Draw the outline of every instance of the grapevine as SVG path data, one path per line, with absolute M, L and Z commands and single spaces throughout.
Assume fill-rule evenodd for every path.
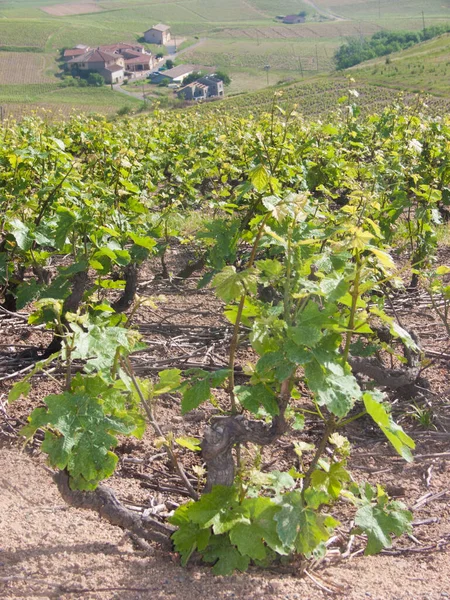
M 338 525 L 338 500 L 354 504 L 356 531 L 366 534 L 366 555 L 390 546 L 393 537 L 410 531 L 412 516 L 403 504 L 367 484 L 353 482 L 346 465 L 352 448 L 344 433 L 354 419 L 370 417 L 401 457 L 411 462 L 415 441 L 393 420 L 388 391 L 415 384 L 423 357 L 419 340 L 386 310 L 389 297 L 404 285 L 392 254 L 398 246 L 408 252 L 413 287 L 424 275 L 430 295 L 449 292 L 443 280 L 447 267 L 436 267 L 436 228 L 447 203 L 449 125 L 445 120 L 424 115 L 420 103 L 408 107 L 397 102 L 378 114 L 362 115 L 353 89 L 342 99 L 333 123 L 305 122 L 301 115 L 274 96 L 269 110 L 257 118 L 191 111 L 183 115 L 157 111 L 150 117 L 111 122 L 101 118 L 81 117 L 60 123 L 45 123 L 36 117 L 5 126 L 0 156 L 3 209 L 0 224 L 0 287 L 4 314 L 29 309 L 29 324 L 45 326 L 54 336 L 47 348 L 33 350 L 33 369 L 10 389 L 10 402 L 32 392 L 35 374 L 57 368 L 59 391 L 46 397 L 21 432 L 29 441 L 38 430 L 45 433 L 41 448 L 55 472 L 54 479 L 67 502 L 100 511 L 110 521 L 179 552 L 185 565 L 196 552 L 220 575 L 246 569 L 252 562 L 264 566 L 285 556 L 307 559 L 325 554 L 327 542 Z M 220 370 L 164 368 L 155 377 L 136 375 L 132 355 L 144 349 L 134 318 L 146 300 L 136 293 L 140 268 L 150 260 L 155 275 L 183 286 L 183 277 L 201 270 L 200 287 L 212 286 L 232 329 L 227 363 Z M 175 511 L 168 523 L 132 516 L 102 484 L 117 468 L 119 436 L 142 436 L 150 425 L 192 500 Z M 313 412 L 322 428 L 309 462 L 286 471 L 255 475 L 241 461 L 242 445 L 268 446 L 275 443 L 293 427 L 300 431 Z M 168 393 L 180 396 L 182 414 L 212 402 L 223 413 L 211 419 L 202 439 L 178 438 L 161 430 L 153 408 Z M 205 490 L 195 490 L 180 459 L 179 447 L 201 452 L 207 473 Z M 170 273 L 165 258 L 173 243 L 189 244 L 194 255 L 187 273 Z M 237 377 L 236 364 L 243 343 L 254 357 L 241 378 Z M 401 367 L 388 366 L 383 357 L 393 355 Z

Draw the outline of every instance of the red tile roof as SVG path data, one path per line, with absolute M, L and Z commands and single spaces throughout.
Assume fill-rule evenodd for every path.
M 110 62 L 114 62 L 120 58 L 118 55 L 111 54 L 98 49 L 92 49 L 79 56 L 77 56 L 70 61 L 70 63 L 89 63 L 102 62 L 106 63 Z

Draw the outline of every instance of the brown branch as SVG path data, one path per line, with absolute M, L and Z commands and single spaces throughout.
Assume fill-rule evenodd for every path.
M 391 369 L 386 367 L 375 357 L 370 357 L 366 358 L 349 356 L 348 361 L 354 373 L 357 374 L 367 376 L 380 386 L 395 390 L 411 384 L 415 382 L 419 374 L 419 368 Z
M 150 517 L 145 517 L 124 507 L 117 498 L 112 490 L 106 486 L 100 485 L 93 491 L 80 491 L 70 489 L 68 474 L 64 471 L 58 471 L 53 477 L 60 493 L 67 504 L 76 508 L 91 510 L 98 513 L 101 517 L 113 525 L 118 526 L 133 533 L 139 537 L 148 541 L 156 542 L 166 549 L 172 549 L 170 537 L 176 528 L 162 523 Z

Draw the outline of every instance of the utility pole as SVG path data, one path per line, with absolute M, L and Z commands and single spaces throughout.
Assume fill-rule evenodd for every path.
M 423 29 L 424 34 L 425 32 L 425 23 L 424 12 L 422 9 L 422 15 Z
M 318 54 L 318 50 L 317 43 L 315 47 L 316 55 L 316 69 L 317 73 L 319 71 Z
M 298 60 L 301 74 L 302 80 L 304 77 L 303 69 L 302 65 L 302 62 L 300 56 L 298 56 Z
M 267 86 L 269 86 L 269 75 L 270 65 L 266 65 L 265 64 L 264 69 L 266 72 L 267 82 Z
M 381 12 L 380 7 L 381 0 L 378 0 L 378 17 L 380 20 L 381 16 Z
M 292 45 L 292 49 L 294 57 L 295 58 L 297 59 L 299 67 L 299 71 L 300 69 L 302 80 L 304 77 L 303 68 L 301 60 L 300 55 L 297 55 L 295 49 L 294 45 Z

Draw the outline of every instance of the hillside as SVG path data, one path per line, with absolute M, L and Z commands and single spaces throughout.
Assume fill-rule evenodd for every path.
M 333 53 L 345 37 L 370 35 L 382 29 L 418 30 L 424 27 L 448 22 L 450 10 L 446 2 L 435 0 L 428 2 L 401 0 L 395 2 L 367 0 L 320 0 L 313 2 L 298 0 L 234 0 L 225 7 L 219 0 L 184 0 L 176 3 L 176 11 L 171 3 L 134 0 L 100 0 L 95 2 L 66 0 L 47 2 L 43 0 L 4 0 L 0 5 L 0 104 L 4 116 L 20 116 L 40 107 L 66 116 L 73 112 L 113 114 L 120 110 L 137 110 L 143 105 L 139 99 L 106 88 L 88 94 L 85 89 L 60 87 L 58 59 L 60 49 L 82 43 L 93 46 L 123 41 L 135 41 L 141 38 L 145 29 L 159 22 L 167 23 L 171 26 L 176 46 L 183 51 L 178 60 L 227 70 L 233 80 L 226 93 L 231 96 L 280 84 L 313 78 L 333 70 Z M 305 13 L 305 23 L 283 24 L 280 16 Z
M 431 94 L 446 98 L 450 97 L 450 33 L 432 40 L 418 44 L 406 50 L 389 55 L 389 58 L 385 57 L 366 62 L 349 70 L 356 79 L 363 82 L 401 90 Z

